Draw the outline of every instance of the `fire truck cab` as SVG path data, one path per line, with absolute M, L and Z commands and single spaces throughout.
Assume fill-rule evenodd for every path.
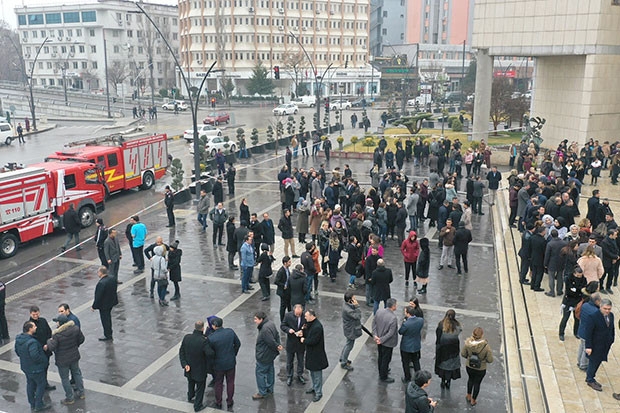
M 124 140 L 121 135 L 87 141 L 70 143 L 66 148 L 45 158 L 46 162 L 59 160 L 66 161 L 94 163 L 103 170 L 109 193 L 112 193 L 137 187 L 148 189 L 154 185 L 155 180 L 164 177 L 168 163 L 167 134 L 159 134 L 137 139 Z
M 83 228 L 94 224 L 96 211 L 103 210 L 106 192 L 102 172 L 97 166 L 91 163 L 59 162 L 47 162 L 30 166 L 23 169 L 0 173 L 0 257 L 5 258 L 13 256 L 16 252 L 18 245 L 53 232 L 55 228 L 63 228 L 62 215 L 69 209 L 69 205 L 73 204 L 80 217 Z

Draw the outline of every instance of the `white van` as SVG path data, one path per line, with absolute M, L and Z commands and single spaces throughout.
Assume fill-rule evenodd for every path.
M 316 96 L 301 96 L 296 99 L 292 100 L 292 103 L 294 103 L 299 107 L 315 107 L 316 105 Z
M 0 122 L 0 142 L 4 142 L 6 145 L 10 145 L 12 140 L 15 136 L 11 124 L 4 122 Z

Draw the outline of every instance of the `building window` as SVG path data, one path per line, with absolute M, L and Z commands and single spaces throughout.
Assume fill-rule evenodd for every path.
M 76 36 L 78 37 L 82 37 L 82 29 L 76 29 Z
M 65 12 L 64 14 L 63 12 L 63 17 L 64 23 L 79 23 L 80 19 L 79 12 Z
M 85 53 L 85 46 L 83 45 L 79 45 L 78 47 L 79 53 Z
M 45 15 L 45 18 L 46 24 L 60 24 L 61 22 L 61 14 L 59 13 L 49 13 Z
M 127 30 L 127 37 L 132 38 L 133 36 L 133 31 L 131 30 Z
M 58 37 L 61 38 L 64 36 L 64 31 L 62 30 L 58 30 Z
M 93 69 L 97 69 L 98 67 L 98 66 L 96 61 L 92 61 L 92 67 Z
M 88 68 L 87 66 L 87 62 L 81 62 L 81 65 L 82 69 L 86 69 Z
M 90 49 L 91 51 L 91 53 L 96 53 L 96 47 L 95 45 L 91 45 Z
M 66 54 L 67 50 L 67 47 L 65 46 L 61 46 L 61 52 L 62 54 Z
M 75 70 L 79 69 L 79 63 L 77 62 L 72 62 L 73 69 L 77 69 Z
M 120 53 L 120 47 L 116 45 L 115 45 L 113 49 L 114 53 Z
M 81 13 L 82 21 L 83 22 L 96 22 L 96 11 L 85 11 Z
M 43 14 L 31 14 L 33 15 L 28 15 L 28 24 L 31 25 L 40 25 L 44 24 L 44 21 Z
M 89 29 L 89 36 L 91 37 L 95 37 L 95 30 L 93 29 Z
M 32 38 L 37 38 L 38 36 L 38 32 L 36 31 L 32 31 Z
M 52 69 L 53 67 L 52 63 L 51 62 L 47 62 L 47 69 Z
M 18 25 L 22 26 L 25 25 L 26 25 L 26 16 L 24 15 L 18 15 Z

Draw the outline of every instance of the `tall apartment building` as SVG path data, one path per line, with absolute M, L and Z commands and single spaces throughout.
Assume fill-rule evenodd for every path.
M 32 80 L 34 86 L 60 87 L 96 91 L 105 89 L 106 79 L 104 45 L 107 49 L 107 60 L 110 94 L 114 96 L 150 95 L 150 80 L 152 67 L 155 95 L 162 88 L 170 89 L 175 86 L 175 69 L 173 60 L 167 48 L 151 24 L 139 10 L 133 2 L 120 0 L 101 0 L 68 5 L 24 6 L 16 8 L 17 26 L 27 75 L 34 66 Z M 178 10 L 176 6 L 142 3 L 145 9 L 153 19 L 173 48 L 178 50 Z
M 322 76 L 329 64 L 333 67 L 324 74 L 321 95 L 341 92 L 345 95 L 369 94 L 372 84 L 378 93 L 378 77 L 369 64 L 369 20 L 370 8 L 368 0 L 296 0 L 292 1 L 276 0 L 179 0 L 180 50 L 183 68 L 189 73 L 190 83 L 194 86 L 198 85 L 213 62 L 221 72 L 210 75 L 207 86 L 208 90 L 220 90 L 223 79 L 231 79 L 235 87 L 234 95 L 248 94 L 246 86 L 256 65 L 261 62 L 273 76 L 273 66 L 280 66 L 280 80 L 276 82 L 277 91 L 284 95 L 295 91 L 297 84 L 304 84 L 309 94 L 314 94 L 315 78 L 312 67 L 316 68 L 317 76 Z
M 406 0 L 405 20 L 406 30 L 404 43 L 453 45 L 462 44 L 465 40 L 467 44 L 471 44 L 474 6 L 474 0 Z

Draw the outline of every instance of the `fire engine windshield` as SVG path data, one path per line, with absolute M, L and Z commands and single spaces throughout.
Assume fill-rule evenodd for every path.
M 101 183 L 99 179 L 100 175 L 97 169 L 93 168 L 94 169 L 89 169 L 84 172 L 84 175 L 86 184 L 96 184 Z

